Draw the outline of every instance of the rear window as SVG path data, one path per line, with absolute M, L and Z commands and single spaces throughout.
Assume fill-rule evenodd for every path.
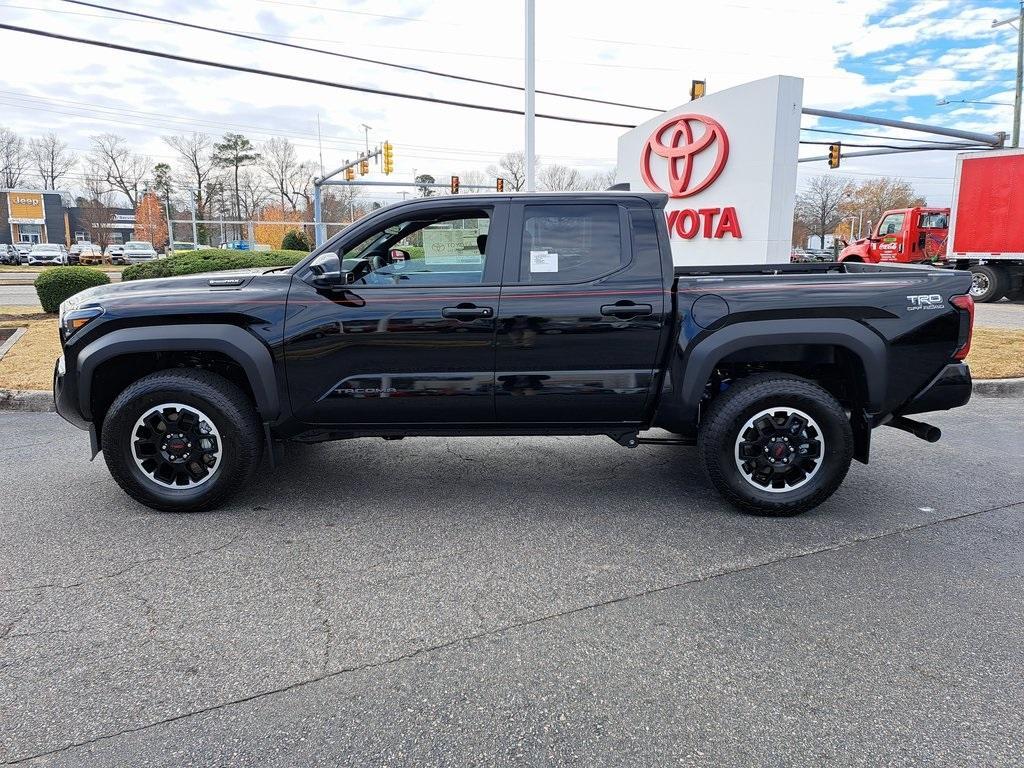
M 624 251 L 622 246 L 619 208 L 615 205 L 545 205 L 525 207 L 521 257 L 521 282 L 534 284 L 577 283 L 595 279 L 618 269 L 624 262 Z

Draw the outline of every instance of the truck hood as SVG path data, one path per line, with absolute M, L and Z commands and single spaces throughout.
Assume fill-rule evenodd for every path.
M 186 306 L 212 294 L 228 299 L 226 293 L 231 295 L 231 301 L 245 302 L 252 294 L 270 292 L 286 291 L 290 273 L 283 271 L 267 273 L 265 268 L 257 268 L 164 278 L 158 278 L 114 283 L 93 287 L 80 292 L 64 302 L 61 310 L 66 311 L 85 306 L 115 307 L 122 304 L 134 304 L 151 300 L 158 300 L 164 304 L 180 303 Z

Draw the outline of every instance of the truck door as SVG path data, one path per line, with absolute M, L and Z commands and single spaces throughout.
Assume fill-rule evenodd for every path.
M 512 206 L 497 330 L 495 400 L 498 421 L 508 424 L 616 424 L 640 422 L 652 386 L 660 335 L 671 303 L 666 298 L 653 209 L 639 198 L 634 205 L 605 202 L 516 203 Z
M 297 274 L 289 293 L 284 348 L 291 406 L 296 419 L 307 424 L 361 425 L 474 424 L 494 421 L 493 385 L 495 320 L 498 306 L 501 265 L 508 212 L 506 203 L 477 206 L 447 202 L 403 209 L 352 227 L 353 233 L 317 259 L 339 258 L 355 282 L 331 289 L 316 289 L 312 274 Z
M 879 241 L 874 244 L 880 261 L 900 261 L 904 260 L 902 256 L 904 252 L 905 232 L 907 221 L 907 215 L 905 211 L 887 213 L 879 222 L 878 235 Z

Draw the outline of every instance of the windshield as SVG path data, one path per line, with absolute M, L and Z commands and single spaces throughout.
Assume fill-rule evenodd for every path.
M 151 244 L 143 242 L 129 242 L 124 245 L 124 250 L 131 250 L 148 251 L 153 250 L 153 246 Z
M 37 244 L 32 247 L 32 250 L 36 252 L 59 252 L 59 246 L 50 244 Z

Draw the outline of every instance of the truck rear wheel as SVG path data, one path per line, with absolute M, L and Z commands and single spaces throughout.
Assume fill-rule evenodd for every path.
M 150 374 L 129 385 L 110 406 L 102 427 L 101 444 L 107 466 L 114 479 L 126 493 L 151 508 L 163 511 L 190 512 L 208 510 L 228 499 L 247 481 L 259 463 L 263 443 L 261 426 L 252 401 L 235 385 L 217 374 L 197 369 L 175 369 Z
M 793 516 L 814 508 L 831 496 L 845 478 L 853 456 L 852 428 L 844 410 L 830 393 L 808 380 L 785 374 L 760 374 L 741 380 L 713 401 L 701 427 L 698 443 L 699 457 L 710 480 L 721 494 L 745 512 L 767 516 Z
M 982 303 L 999 301 L 1010 288 L 1009 276 L 1002 266 L 985 264 L 987 265 L 972 265 L 970 269 L 972 276 L 972 284 L 969 292 L 975 302 Z

